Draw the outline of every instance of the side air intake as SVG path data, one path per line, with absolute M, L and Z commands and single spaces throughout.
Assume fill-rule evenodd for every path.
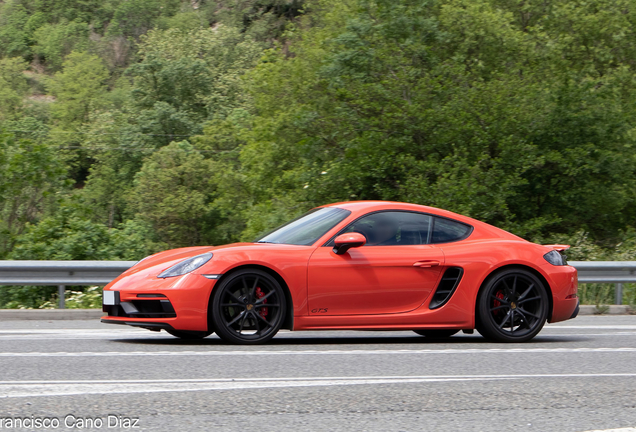
M 435 309 L 440 307 L 447 303 L 458 286 L 463 274 L 463 269 L 458 267 L 450 267 L 445 272 L 437 288 L 429 305 L 429 309 Z

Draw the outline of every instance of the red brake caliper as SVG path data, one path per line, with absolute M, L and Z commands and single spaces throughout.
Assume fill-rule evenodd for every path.
M 260 308 L 259 314 L 265 319 L 268 313 L 268 308 L 266 307 L 262 307 L 264 308 Z M 259 299 L 265 296 L 260 287 L 256 287 L 256 297 Z M 266 299 L 261 303 L 265 304 L 267 303 L 267 299 Z
M 496 298 L 504 300 L 504 295 L 502 291 L 498 291 L 495 295 Z M 493 307 L 497 308 L 497 307 L 501 306 L 501 302 L 497 300 L 494 300 L 493 303 Z M 498 309 L 493 312 L 495 314 L 500 314 L 502 311 L 502 309 Z

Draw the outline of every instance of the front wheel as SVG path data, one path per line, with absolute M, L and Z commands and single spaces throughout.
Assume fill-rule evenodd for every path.
M 213 326 L 218 336 L 228 342 L 238 344 L 257 344 L 266 342 L 273 338 L 283 324 L 286 308 L 286 301 L 283 289 L 276 279 L 267 273 L 256 269 L 239 270 L 225 278 L 214 290 L 210 313 Z
M 536 336 L 542 328 L 547 318 L 549 307 L 549 303 L 547 291 L 544 285 L 533 273 L 520 269 L 509 269 L 496 274 L 487 282 L 480 294 L 478 302 L 478 329 L 481 334 L 488 339 L 499 342 L 527 342 Z

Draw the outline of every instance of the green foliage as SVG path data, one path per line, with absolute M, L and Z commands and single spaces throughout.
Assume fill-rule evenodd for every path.
M 0 128 L 0 258 L 4 256 L 12 248 L 15 236 L 20 235 L 24 229 L 26 224 L 37 222 L 56 201 L 56 194 L 62 192 L 67 183 L 64 178 L 65 171 L 54 151 L 47 144 L 36 143 L 27 139 L 17 139 L 14 135 L 5 133 Z
M 261 47 L 240 33 L 238 29 L 221 26 L 216 29 L 204 29 L 188 32 L 177 29 L 162 31 L 153 31 L 146 35 L 140 48 L 141 61 L 129 68 L 128 73 L 135 79 L 132 91 L 137 106 L 144 110 L 146 124 L 161 123 L 161 119 L 169 119 L 168 126 L 161 129 L 164 133 L 174 132 L 190 136 L 200 129 L 200 123 L 209 118 L 224 116 L 233 109 L 245 105 L 247 97 L 240 78 L 243 73 L 255 65 L 261 53 Z
M 150 223 L 160 240 L 172 247 L 179 245 L 195 245 L 213 240 L 213 232 L 210 228 L 214 226 L 215 215 L 211 205 L 215 191 L 215 186 L 213 181 L 214 165 L 213 161 L 206 159 L 186 141 L 167 145 L 147 159 L 135 178 L 135 186 L 130 196 L 130 207 L 136 211 L 137 217 Z
M 179 9 L 181 0 L 130 0 L 119 3 L 114 12 L 107 34 L 134 38 L 137 39 L 144 34 L 153 28 L 158 18 L 162 16 L 173 16 Z
M 50 140 L 65 149 L 61 152 L 71 167 L 69 173 L 75 182 L 83 182 L 87 171 L 91 164 L 91 158 L 82 149 L 82 136 L 77 133 L 82 131 L 82 126 L 88 123 L 90 114 L 100 107 L 106 93 L 106 81 L 110 75 L 99 57 L 83 52 L 72 52 L 65 59 L 62 70 L 54 75 L 48 82 L 48 90 L 56 99 L 55 103 L 51 104 L 50 110 L 53 128 L 50 133 Z
M 617 237 L 613 240 L 612 245 L 603 247 L 591 240 L 589 234 L 583 231 L 579 231 L 570 236 L 559 234 L 550 236 L 544 239 L 536 239 L 542 242 L 560 244 L 568 244 L 572 247 L 566 251 L 568 260 L 573 261 L 636 261 L 636 231 L 630 229 L 626 231 L 617 233 Z M 582 304 L 593 305 L 605 305 L 614 303 L 616 296 L 616 284 L 586 283 L 588 284 L 579 284 L 579 297 Z M 623 284 L 623 291 L 622 304 L 627 304 L 636 310 L 636 284 Z
M 448 208 L 493 223 L 528 238 L 556 232 L 571 233 L 584 227 L 597 240 L 633 221 L 634 181 L 632 146 L 631 105 L 624 102 L 634 95 L 634 82 L 625 65 L 604 64 L 603 75 L 566 64 L 554 70 L 554 53 L 544 47 L 559 44 L 560 32 L 546 34 L 541 28 L 522 28 L 515 23 L 519 5 L 502 8 L 490 1 L 462 1 L 418 2 L 406 1 L 351 2 L 350 14 L 332 14 L 341 7 L 325 2 L 324 25 L 308 29 L 291 47 L 294 57 L 272 54 L 250 76 L 257 112 L 249 139 L 240 156 L 247 183 L 260 186 L 251 194 L 255 202 L 292 200 L 307 207 L 324 202 L 352 199 L 383 199 L 408 201 Z M 618 23 L 628 32 L 630 26 L 624 20 Z
M 58 308 L 59 300 L 57 293 L 57 287 L 44 287 L 22 286 L 17 287 L 9 286 L 0 286 L 0 308 L 7 309 L 54 309 Z M 82 287 L 78 287 L 72 290 L 67 289 L 65 292 L 65 308 L 70 309 L 101 309 L 102 305 L 102 295 L 103 287 L 99 286 Z
M 240 29 L 250 36 L 259 41 L 267 41 L 273 39 L 281 39 L 289 23 L 304 13 L 305 2 L 301 0 L 227 0 L 221 1 L 205 0 L 200 2 L 200 11 L 208 17 L 211 22 L 221 22 Z
M 0 129 L 0 254 L 4 257 L 39 257 L 43 259 L 134 259 L 162 248 L 248 240 L 318 204 L 353 199 L 400 200 L 436 206 L 473 216 L 535 241 L 571 243 L 570 259 L 635 259 L 636 149 L 636 12 L 632 0 L 521 2 L 510 0 L 200 0 L 10 0 L 0 3 Z M 53 291 L 43 298 L 35 291 L 0 288 L 0 305 L 38 305 L 53 298 Z M 614 294 L 610 286 L 589 286 L 581 289 L 585 302 L 604 302 Z M 635 295 L 631 287 L 626 287 L 625 302 Z
M 70 129 L 88 121 L 89 116 L 97 101 L 104 95 L 106 88 L 105 84 L 108 77 L 108 72 L 98 56 L 80 52 L 71 52 L 63 63 L 63 69 L 50 80 L 49 89 L 52 95 L 56 97 L 56 103 L 52 105 L 52 116 L 59 122 L 59 126 L 64 129 Z
M 102 305 L 102 287 L 96 286 L 88 287 L 83 290 L 73 290 L 66 293 L 65 300 L 65 307 L 69 309 L 85 309 L 96 308 L 101 309 Z
M 17 237 L 12 251 L 9 255 L 9 259 L 34 260 L 137 260 L 157 251 L 165 244 L 152 244 L 148 235 L 148 229 L 143 223 L 131 221 L 123 225 L 120 229 L 108 228 L 102 224 L 96 223 L 87 218 L 84 209 L 76 203 L 67 203 L 60 207 L 56 213 L 48 217 L 43 218 L 38 224 L 26 226 L 26 231 Z
M 33 52 L 42 61 L 46 63 L 47 67 L 51 70 L 57 70 L 62 67 L 65 57 L 72 51 L 82 51 L 87 49 L 88 45 L 88 38 L 90 30 L 88 24 L 80 21 L 73 21 L 69 22 L 62 22 L 55 24 L 46 24 L 38 28 L 34 33 L 35 46 L 33 48 Z
M 127 74 L 133 81 L 117 83 L 126 90 L 107 112 L 93 113 L 91 127 L 84 142 L 86 146 L 96 146 L 107 151 L 92 153 L 94 158 L 83 194 L 87 201 L 100 208 L 102 217 L 98 220 L 111 226 L 135 215 L 138 210 L 124 198 L 132 192 L 133 178 L 142 165 L 144 158 L 158 148 L 201 132 L 205 121 L 210 119 L 211 124 L 229 124 L 243 117 L 251 105 L 249 96 L 244 90 L 242 75 L 256 63 L 262 48 L 233 28 L 221 27 L 217 29 L 152 31 L 144 38 L 140 48 L 141 61 L 129 69 Z M 231 150 L 233 139 L 225 137 L 225 131 L 218 137 L 228 143 L 222 148 L 208 140 L 201 141 L 204 156 Z M 180 240 L 172 236 L 167 240 L 172 244 L 191 244 L 193 238 L 222 238 L 230 240 L 231 236 L 225 233 L 219 237 L 214 231 L 204 235 L 188 236 Z M 198 232 L 211 231 L 213 226 L 205 222 L 207 228 L 197 227 Z M 210 172 L 207 176 L 218 176 L 218 172 Z
M 0 59 L 0 122 L 4 120 L 11 120 L 19 117 L 23 107 L 23 100 L 28 90 L 28 84 L 24 72 L 27 66 L 25 62 L 21 58 L 16 57 Z
M 29 14 L 26 8 L 18 1 L 9 1 L 0 3 L 0 56 L 4 57 L 27 56 L 29 51 L 28 42 L 28 35 L 26 30 L 26 26 L 29 20 Z
M 47 308 L 52 306 L 55 302 L 57 287 L 13 286 L 0 286 L 0 308 L 5 309 L 35 309 L 46 306 Z

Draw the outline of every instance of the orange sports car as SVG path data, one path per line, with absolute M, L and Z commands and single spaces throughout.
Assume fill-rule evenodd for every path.
M 280 329 L 299 330 L 410 330 L 429 338 L 447 338 L 461 330 L 471 334 L 475 328 L 487 339 L 504 342 L 523 342 L 532 339 L 546 323 L 572 319 L 578 314 L 577 270 L 567 264 L 563 251 L 568 245 L 538 245 L 482 222 L 441 209 L 398 202 L 360 201 L 331 204 L 317 208 L 250 243 L 182 248 L 163 252 L 144 258 L 105 287 L 103 294 L 103 323 L 124 324 L 158 331 L 162 329 L 179 338 L 201 338 L 214 333 L 230 343 L 253 344 L 269 341 Z

